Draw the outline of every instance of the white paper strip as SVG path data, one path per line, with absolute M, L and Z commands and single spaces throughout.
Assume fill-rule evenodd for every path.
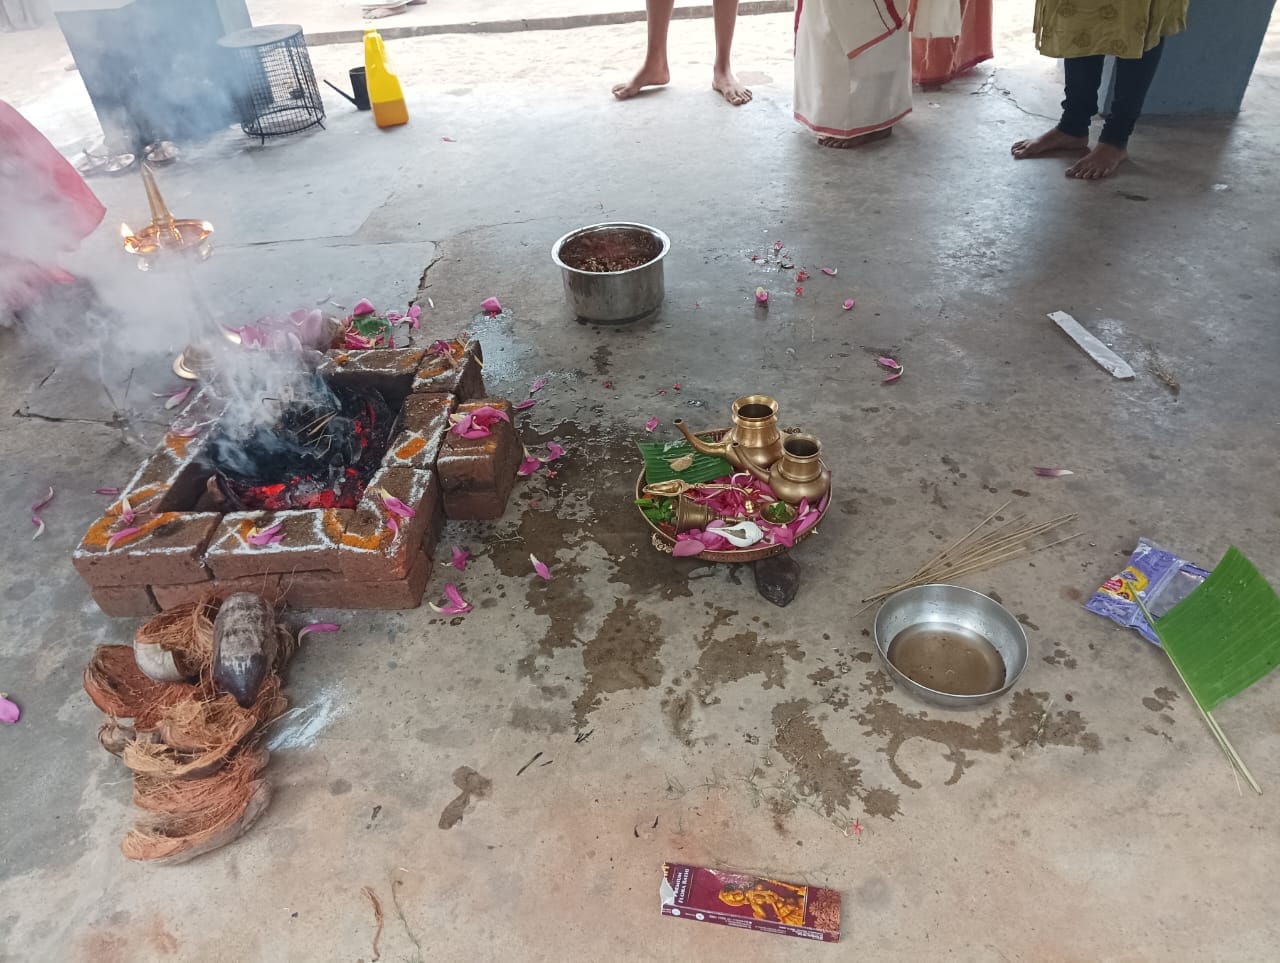
M 1131 379 L 1136 376 L 1131 366 L 1080 324 L 1070 315 L 1060 311 L 1056 311 L 1047 315 L 1100 366 L 1118 379 Z

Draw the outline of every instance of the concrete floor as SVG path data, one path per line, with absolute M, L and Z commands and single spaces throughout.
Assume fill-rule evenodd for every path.
M 1280 851 L 1268 801 L 1241 792 L 1166 661 L 1142 639 L 1080 608 L 1144 534 L 1209 565 L 1235 543 L 1280 585 L 1280 504 L 1273 478 L 1279 409 L 1280 209 L 1271 174 L 1280 131 L 1280 43 L 1272 36 L 1239 118 L 1143 124 L 1123 175 L 1099 185 L 1064 180 L 1064 160 L 1012 163 L 1008 143 L 1048 125 L 1057 96 L 1053 70 L 1012 27 L 997 62 L 944 92 L 923 94 L 891 140 L 861 152 L 823 152 L 791 122 L 788 17 L 744 19 L 737 64 L 756 86 L 756 102 L 733 111 L 709 92 L 710 23 L 676 24 L 673 88 L 622 106 L 606 95 L 641 45 L 641 25 L 542 35 L 425 38 L 398 44 L 414 122 L 390 133 L 334 103 L 327 130 L 259 149 L 228 136 L 162 175 L 172 209 L 217 223 L 220 249 L 200 273 L 211 302 L 229 318 L 323 297 L 405 301 L 425 274 L 430 336 L 468 327 L 483 339 L 492 391 L 518 398 L 539 375 L 550 380 L 520 428 L 530 446 L 555 437 L 570 450 L 555 476 L 525 482 L 500 524 L 449 526 L 437 559 L 461 543 L 476 557 L 459 583 L 478 609 L 455 625 L 430 613 L 331 613 L 342 633 L 310 640 L 289 669 L 289 697 L 304 713 L 286 722 L 269 770 L 277 795 L 262 821 L 239 843 L 180 868 L 130 865 L 116 848 L 133 816 L 124 768 L 95 744 L 99 716 L 79 687 L 93 645 L 129 640 L 133 625 L 98 615 L 67 557 L 101 503 L 89 490 L 124 480 L 139 456 L 102 425 L 12 418 L 0 422 L 0 497 L 10 508 L 0 580 L 2 688 L 25 707 L 23 722 L 0 731 L 6 775 L 0 786 L 0 958 L 7 960 L 370 960 L 375 923 L 361 886 L 373 887 L 386 909 L 383 960 L 937 958 L 976 960 L 1273 958 L 1280 931 L 1269 886 Z M 649 547 L 626 496 L 638 466 L 629 445 L 651 415 L 720 424 L 733 397 L 750 390 L 776 394 L 784 416 L 822 436 L 838 485 L 828 522 L 795 554 L 805 572 L 798 600 L 782 611 L 756 595 L 749 571 L 666 561 Z M 1049 553 L 960 580 L 999 597 L 1026 624 L 1033 655 L 1013 697 L 972 713 L 928 709 L 886 682 L 859 598 L 910 570 L 1007 499 L 1037 518 L 1079 511 L 1081 537 Z M 668 858 L 831 885 L 846 897 L 843 949 L 659 918 L 658 881 Z M 547 249 L 569 227 L 615 217 L 657 223 L 673 236 L 666 305 L 658 318 L 622 329 L 579 325 L 568 316 Z M 0 384 L 11 406 L 85 420 L 108 416 L 92 380 L 41 339 L 0 331 Z M 1280 680 L 1269 678 L 1216 712 L 1264 788 L 1280 787 Z M 1044 318 L 1059 308 L 1101 332 L 1140 372 L 1129 384 L 1110 380 Z M 113 289 L 138 326 L 157 316 L 180 328 L 186 304 L 126 265 Z M 83 258 L 101 271 L 116 223 L 146 210 L 134 180 L 94 180 L 111 212 Z M 747 258 L 777 238 L 815 275 L 801 298 Z M 449 830 L 437 826 L 464 765 L 492 780 L 493 790 Z M 131 398 L 157 422 L 166 344 L 154 336 Z M 24 508 L 49 483 L 58 489 L 45 538 L 30 543 Z M 351 47 L 315 50 L 318 73 L 332 75 L 359 56 Z M 874 356 L 889 351 L 906 364 L 903 380 L 883 388 Z M 478 301 L 493 293 L 512 316 L 477 321 Z M 529 551 L 554 565 L 550 584 L 530 577 Z M 1031 465 L 1072 467 L 1071 478 L 1036 479 Z M 1176 397 L 1150 371 L 1154 362 L 1182 383 Z M 751 300 L 758 284 L 775 291 L 766 315 Z

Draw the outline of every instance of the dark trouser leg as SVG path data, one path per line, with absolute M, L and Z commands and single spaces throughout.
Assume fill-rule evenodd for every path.
M 1062 103 L 1063 113 L 1056 129 L 1071 136 L 1084 137 L 1088 135 L 1091 121 L 1098 109 L 1098 95 L 1105 57 L 1100 55 L 1065 59 L 1065 98 Z
M 1100 142 L 1124 148 L 1142 112 L 1143 104 L 1161 58 L 1164 40 L 1137 59 L 1116 59 L 1114 94 L 1111 109 L 1100 136 Z

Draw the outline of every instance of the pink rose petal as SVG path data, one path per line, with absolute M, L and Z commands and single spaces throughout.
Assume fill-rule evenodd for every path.
M 549 567 L 543 562 L 537 559 L 535 555 L 530 554 L 530 559 L 536 574 L 545 580 L 551 580 L 551 573 Z
M 542 464 L 542 460 L 534 456 L 528 455 L 523 460 L 517 471 L 518 476 L 522 477 L 526 477 L 533 474 L 538 471 Z
M 855 305 L 855 299 L 849 298 L 844 301 L 842 306 L 844 311 L 848 311 L 853 309 Z
M 124 524 L 129 525 L 135 521 L 136 513 L 127 495 L 121 498 L 121 512 L 120 517 Z
M 899 367 L 895 372 L 882 380 L 882 384 L 886 384 L 894 382 L 902 377 L 905 369 L 903 367 Z
M 171 394 L 163 405 L 166 410 L 171 410 L 178 407 L 184 403 L 194 389 L 194 385 L 189 385 Z
M 900 368 L 902 366 L 894 358 L 886 356 L 881 356 L 877 358 L 877 363 L 884 367 L 892 370 Z
M 120 495 L 121 489 L 117 487 L 102 487 L 94 490 L 94 494 L 110 496 Z
M 527 410 L 535 406 L 539 400 L 530 398 L 513 404 L 512 409 L 520 411 Z
M 790 547 L 794 546 L 794 533 L 786 526 L 775 526 L 768 529 L 770 535 L 775 543 Z
M 795 535 L 798 536 L 806 532 L 816 524 L 821 516 L 816 512 L 812 512 L 807 515 L 798 519 L 794 524 L 795 530 Z
M 373 304 L 367 299 L 360 299 L 352 310 L 352 317 L 360 317 L 373 314 L 375 311 Z
M 469 612 L 473 609 L 472 605 L 464 600 L 456 586 L 452 583 L 445 585 L 445 593 L 449 600 L 448 605 L 438 606 L 433 603 L 428 603 L 432 610 L 440 614 L 464 614 Z
M 112 549 L 116 544 L 136 534 L 141 531 L 141 527 L 130 527 L 114 532 L 107 540 L 106 546 L 108 550 Z
M 442 136 L 441 141 L 449 143 L 456 143 L 455 139 L 451 137 L 447 136 Z
M 823 274 L 830 276 L 836 276 L 838 273 L 838 269 L 833 267 L 824 267 L 821 269 Z
M 783 240 L 776 240 L 773 245 L 773 251 L 777 252 L 781 251 L 783 247 Z
M 281 542 L 284 538 L 281 532 L 284 522 L 278 522 L 265 529 L 254 529 L 244 540 L 249 544 L 256 547 L 261 547 Z
M 1074 474 L 1073 470 L 1058 468 L 1036 467 L 1031 469 L 1037 476 L 1044 477 L 1056 477 L 1069 476 Z
M 707 548 L 702 541 L 696 538 L 678 539 L 673 547 L 672 553 L 674 557 L 691 557 L 699 554 Z
M 51 503 L 55 496 L 54 488 L 50 486 L 45 496 L 32 505 L 32 512 L 38 512 Z
M 556 442 L 552 440 L 547 446 L 548 455 L 546 461 L 550 462 L 566 456 L 566 449 Z
M 32 536 L 31 540 L 33 541 L 37 539 L 45 532 L 46 528 L 45 524 L 41 517 L 33 514 L 32 517 L 32 523 L 36 526 L 36 530 Z
M 394 536 L 399 534 L 399 523 L 394 515 L 388 515 L 387 520 L 387 528 L 391 531 Z
M 495 316 L 501 313 L 503 309 L 499 301 L 496 297 L 487 297 L 481 304 L 481 310 L 491 316 Z
M 410 306 L 405 319 L 410 326 L 416 330 L 420 327 L 420 322 L 422 309 L 418 304 Z
M 530 395 L 546 387 L 549 382 L 547 378 L 543 377 L 534 381 L 529 390 Z
M 807 271 L 802 269 L 796 274 L 796 280 L 798 283 L 802 283 L 806 281 L 811 277 Z
M 651 432 L 655 430 L 660 423 L 659 419 L 656 417 L 652 417 L 646 422 L 645 427 L 646 431 Z
M 0 723 L 11 724 L 17 723 L 21 716 L 20 708 L 13 702 L 4 696 L 0 696 Z
M 297 634 L 297 640 L 300 644 L 304 638 L 309 634 L 314 633 L 331 633 L 340 631 L 340 627 L 337 623 L 327 622 L 316 622 L 302 627 Z
M 383 488 L 379 488 L 378 491 L 383 504 L 392 515 L 406 519 L 414 517 L 417 512 L 398 498 L 390 494 Z
M 453 546 L 451 563 L 458 571 L 465 571 L 471 553 L 458 546 Z
M 762 287 L 757 287 L 755 293 L 755 297 L 757 304 L 764 305 L 768 303 L 769 299 L 769 292 Z

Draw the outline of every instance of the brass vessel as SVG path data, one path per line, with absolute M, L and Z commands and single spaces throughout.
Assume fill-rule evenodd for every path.
M 767 483 L 779 499 L 787 504 L 796 505 L 805 500 L 815 505 L 829 492 L 831 484 L 831 473 L 823 465 L 821 458 L 821 443 L 814 435 L 798 433 L 787 436 L 783 442 L 781 457 L 767 470 L 747 460 L 745 468 L 758 479 Z
M 703 529 L 712 521 L 717 519 L 719 515 L 707 506 L 695 502 L 682 494 L 677 498 L 674 522 L 677 534 L 695 529 Z
M 694 448 L 702 453 L 725 458 L 739 470 L 750 470 L 751 464 L 768 470 L 783 454 L 783 441 L 777 425 L 778 402 L 774 399 L 763 395 L 750 395 L 736 399 L 731 408 L 733 426 L 720 442 L 707 442 L 697 437 L 680 418 L 674 423 Z

